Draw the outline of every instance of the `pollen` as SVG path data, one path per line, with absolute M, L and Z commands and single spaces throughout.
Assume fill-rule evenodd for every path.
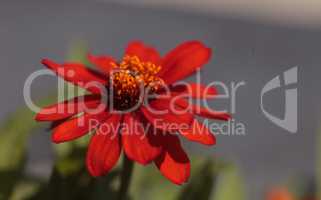
M 160 89 L 163 84 L 163 80 L 155 75 L 161 70 L 161 67 L 151 62 L 144 62 L 140 60 L 137 56 L 133 56 L 125 55 L 120 63 L 112 63 L 114 69 L 111 75 L 111 79 L 112 83 L 114 104 L 116 107 L 116 109 L 123 110 L 130 108 L 138 104 L 140 99 L 144 95 L 142 95 L 148 87 L 148 92 L 155 92 Z

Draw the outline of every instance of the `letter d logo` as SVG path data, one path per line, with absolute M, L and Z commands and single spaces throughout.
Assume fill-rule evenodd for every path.
M 296 133 L 298 128 L 297 119 L 297 109 L 298 111 L 297 102 L 297 88 L 291 89 L 286 89 L 285 92 L 285 110 L 284 119 L 281 119 L 272 115 L 265 110 L 263 104 L 263 95 L 268 92 L 277 88 L 281 87 L 280 78 L 281 77 L 277 76 L 276 77 L 269 81 L 263 88 L 261 92 L 261 109 L 265 116 L 271 121 L 275 124 L 284 129 L 292 133 Z M 284 83 L 286 86 L 292 84 L 296 84 L 297 82 L 297 75 L 298 67 L 294 67 L 284 72 Z

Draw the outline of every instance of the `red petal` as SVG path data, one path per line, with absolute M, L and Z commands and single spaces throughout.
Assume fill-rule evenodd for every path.
M 112 62 L 113 63 L 117 62 L 115 60 L 115 59 L 109 56 L 96 56 L 89 54 L 88 55 L 88 60 L 97 67 L 102 70 L 105 74 L 109 74 L 109 73 L 113 68 Z
M 86 108 L 91 109 L 96 107 L 99 105 L 101 97 L 96 95 L 86 95 L 84 96 L 76 97 L 72 99 L 49 106 L 44 108 L 38 113 L 37 114 L 35 118 L 38 121 L 52 121 L 61 120 L 72 116 L 78 113 L 82 112 L 86 110 Z
M 141 60 L 145 62 L 149 61 L 155 64 L 160 64 L 160 56 L 158 52 L 153 47 L 145 45 L 143 42 L 139 41 L 133 41 L 129 43 L 126 49 L 125 54 L 133 56 L 138 56 Z
M 155 161 L 155 163 L 161 172 L 163 176 L 164 176 L 174 183 L 180 185 L 188 181 L 190 174 L 190 162 L 187 155 L 182 148 L 180 144 L 180 142 L 177 136 L 168 134 L 169 135 L 163 136 L 164 140 L 163 142 L 164 146 L 163 147 L 164 149 L 162 153 Z
M 91 139 L 87 154 L 86 163 L 88 170 L 92 176 L 96 177 L 101 176 L 106 174 L 114 167 L 118 160 L 121 152 L 121 146 L 119 136 L 119 129 L 120 115 L 113 115 L 107 119 L 98 130 L 95 135 Z M 107 129 L 110 131 L 105 131 L 101 128 L 105 125 L 115 127 L 115 129 Z
M 62 124 L 69 120 L 69 118 L 67 118 L 63 119 L 54 121 L 53 120 L 51 124 L 50 122 L 50 125 L 48 129 L 51 130 L 52 130 Z
M 122 142 L 126 155 L 131 159 L 141 164 L 145 165 L 149 163 L 157 157 L 161 153 L 161 149 L 157 142 L 157 137 L 150 129 L 153 127 L 145 127 L 141 119 L 141 116 L 129 114 L 126 114 L 124 120 L 125 127 L 123 127 L 122 132 Z
M 192 112 L 195 113 L 195 114 L 205 118 L 217 119 L 218 120 L 229 121 L 227 120 L 231 119 L 231 115 L 230 114 L 225 112 L 221 112 L 209 110 L 205 108 L 201 107 L 199 109 L 199 107 L 194 105 L 192 109 Z
M 178 80 L 183 79 L 192 74 L 199 68 L 208 62 L 211 56 L 211 49 L 206 47 L 205 45 L 198 41 L 189 41 L 180 45 L 168 53 L 164 58 L 162 64 L 163 69 L 160 73 L 160 75 L 167 84 L 170 84 Z
M 230 114 L 225 112 L 221 112 L 215 111 L 209 108 L 208 109 L 199 105 L 190 104 L 187 100 L 181 98 L 175 100 L 175 104 L 185 109 L 189 107 L 191 112 L 196 115 L 198 115 L 205 118 L 215 119 L 227 121 L 228 120 L 232 117 L 231 116 Z
M 104 87 L 107 83 L 107 81 L 99 74 L 87 68 L 82 64 L 78 63 L 66 63 L 61 65 L 54 62 L 48 59 L 44 59 L 43 58 L 42 63 L 43 64 L 53 71 L 59 76 L 63 78 L 65 80 L 81 87 L 83 87 L 90 91 L 94 93 L 99 93 L 103 92 L 98 88 L 100 87 Z
M 178 95 L 184 95 L 185 97 L 198 98 L 212 98 L 216 96 L 217 95 L 217 91 L 215 87 L 209 87 L 201 84 L 193 83 L 188 83 L 188 85 L 180 85 L 174 86 L 170 89 L 171 93 L 171 95 L 175 96 Z
M 201 143 L 202 144 L 208 145 L 212 145 L 216 144 L 216 139 L 214 135 L 209 131 L 205 125 L 200 123 L 195 119 L 194 120 L 192 127 L 188 129 L 185 129 L 179 130 L 180 134 L 182 135 L 189 140 Z
M 104 113 L 96 114 L 89 114 L 85 113 L 84 115 L 77 118 L 74 118 L 59 125 L 53 129 L 52 140 L 56 143 L 60 143 L 76 139 L 86 134 L 90 131 L 96 128 L 100 125 L 100 123 L 107 119 L 108 113 L 102 112 Z
M 154 127 L 160 129 L 168 131 L 172 131 L 180 129 L 182 125 L 183 126 L 185 127 L 189 125 L 190 125 L 193 120 L 193 115 L 190 113 L 185 112 L 183 113 L 176 113 L 170 110 L 170 101 L 165 99 L 160 99 L 158 100 L 152 101 L 149 105 L 149 107 L 142 106 L 141 109 L 142 112 L 148 121 L 150 121 Z M 164 111 L 167 113 L 159 113 L 156 111 Z M 180 110 L 180 107 L 176 107 L 177 110 Z

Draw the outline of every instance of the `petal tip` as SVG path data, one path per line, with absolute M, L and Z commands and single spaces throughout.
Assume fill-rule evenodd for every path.
M 93 53 L 88 52 L 86 54 L 87 59 L 90 61 L 91 61 L 93 60 L 97 57 L 92 54 Z
M 41 113 L 38 113 L 34 116 L 34 120 L 39 121 L 43 121 L 41 120 L 42 118 L 40 114 Z
M 53 143 L 58 144 L 62 143 L 66 141 L 60 134 L 57 134 L 60 132 L 58 132 L 56 127 L 53 131 L 52 136 L 51 134 L 51 139 Z
M 204 145 L 211 146 L 217 145 L 216 144 L 216 138 L 212 133 L 210 137 L 212 139 L 207 140 L 209 141 L 204 142 Z
M 232 119 L 232 115 L 228 113 L 224 113 L 226 114 L 223 114 L 223 118 L 227 121 L 231 120 Z
M 49 59 L 45 58 L 46 59 L 42 59 L 41 62 L 42 64 L 51 69 L 55 69 L 59 67 L 60 65 L 57 63 Z
M 91 176 L 95 178 L 97 178 L 103 176 L 103 173 L 99 172 L 98 172 L 94 170 L 93 169 L 90 165 L 89 167 L 87 163 L 87 170 L 90 175 Z

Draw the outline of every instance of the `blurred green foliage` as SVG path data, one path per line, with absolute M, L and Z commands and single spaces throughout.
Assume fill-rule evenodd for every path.
M 12 114 L 3 122 L 0 128 L 0 193 L 0 199 L 7 199 L 8 196 L 14 189 L 17 182 L 21 182 L 24 178 L 22 173 L 24 168 L 26 157 L 26 148 L 27 142 L 31 132 L 42 126 L 34 121 L 34 113 L 27 108 L 23 108 Z M 43 105 L 49 102 L 51 98 L 46 99 L 39 103 Z
M 241 176 L 239 171 L 238 170 L 235 166 L 229 166 L 221 170 L 219 177 L 217 182 L 219 183 L 216 188 L 215 191 L 214 200 L 225 200 L 230 199 L 247 200 L 247 198 L 245 192 L 244 183 Z

